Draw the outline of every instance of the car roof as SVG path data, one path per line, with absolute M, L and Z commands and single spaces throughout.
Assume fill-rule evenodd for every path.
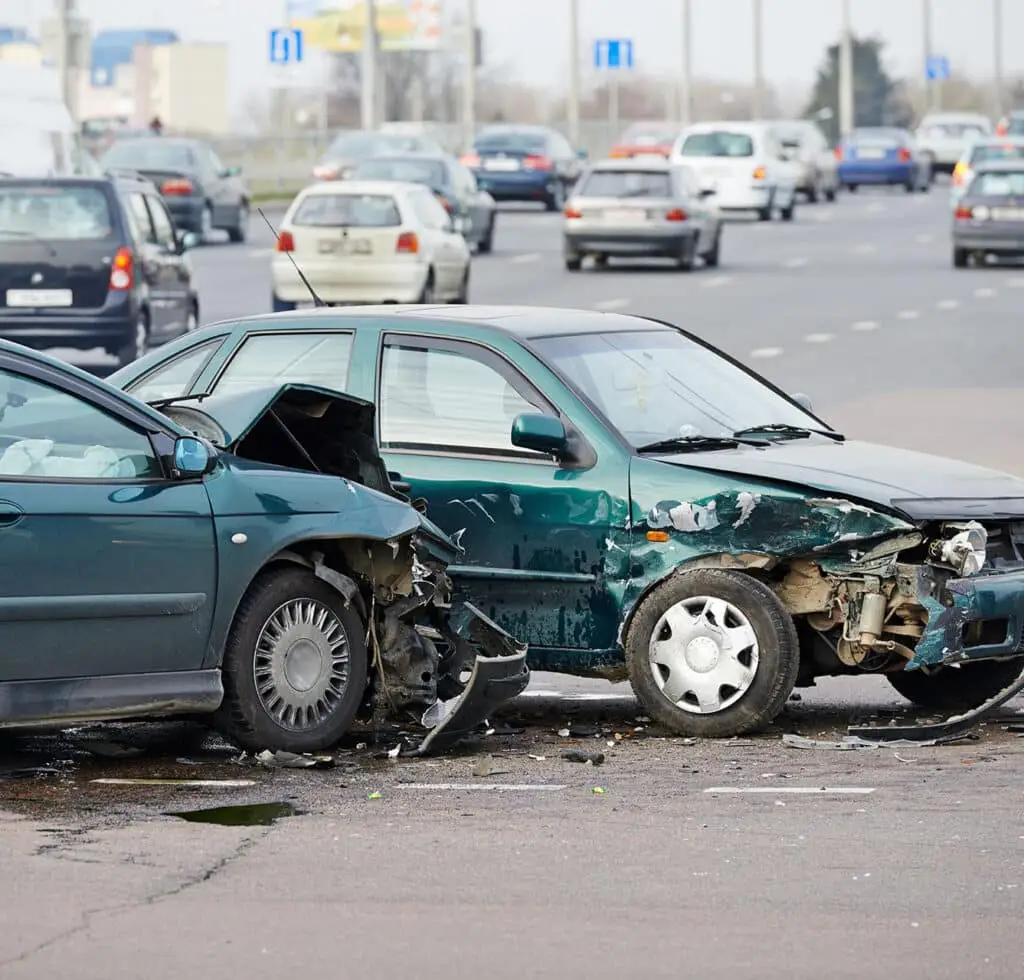
M 549 135 L 552 131 L 550 128 L 533 124 L 524 124 L 502 123 L 500 124 L 493 124 L 482 127 L 476 135 L 477 139 L 484 135 L 490 134 L 509 133 L 517 133 L 541 135 Z
M 1019 159 L 1013 160 L 1002 159 L 998 160 L 982 161 L 973 167 L 974 173 L 1007 171 L 1008 172 L 1017 172 L 1024 171 L 1024 160 Z
M 415 328 L 426 323 L 472 325 L 525 340 L 556 336 L 660 330 L 678 332 L 677 328 L 653 319 L 625 314 L 564 308 L 509 306 L 465 306 L 375 305 L 360 307 L 330 308 L 315 308 L 288 313 L 286 317 L 272 313 L 251 315 L 229 322 L 235 325 L 248 324 L 268 329 L 299 330 L 322 327 L 317 321 L 324 319 L 333 320 L 383 318 L 392 329 Z M 208 329 L 219 325 L 210 323 Z
M 452 159 L 451 155 L 442 152 L 422 150 L 402 152 L 392 152 L 376 155 L 360 162 L 359 165 L 383 161 L 411 161 L 434 162 L 447 162 Z
M 333 181 L 322 181 L 308 185 L 300 191 L 299 196 L 306 197 L 311 196 L 345 194 L 355 195 L 360 194 L 383 195 L 387 196 L 412 191 L 418 193 L 422 191 L 423 185 L 414 182 L 379 180 L 337 180 Z
M 658 172 L 669 170 L 675 165 L 666 159 L 633 159 L 610 158 L 597 161 L 591 166 L 591 171 L 628 171 L 647 170 Z
M 744 134 L 762 133 L 774 124 L 767 122 L 745 121 L 734 121 L 723 120 L 719 121 L 710 121 L 692 124 L 683 130 L 683 135 L 698 134 L 721 131 L 734 132 Z

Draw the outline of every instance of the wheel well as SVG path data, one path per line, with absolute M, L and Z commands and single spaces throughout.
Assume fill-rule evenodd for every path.
M 332 549 L 329 564 L 325 559 L 322 550 L 324 542 L 299 542 L 273 555 L 257 572 L 252 579 L 276 568 L 292 567 L 297 565 L 308 569 L 319 579 L 332 588 L 348 603 L 352 604 L 365 623 L 368 616 L 367 603 L 356 574 L 348 567 L 341 552 Z

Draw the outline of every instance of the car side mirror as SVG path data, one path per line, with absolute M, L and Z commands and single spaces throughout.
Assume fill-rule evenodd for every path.
M 538 452 L 558 458 L 564 458 L 570 451 L 568 434 L 562 421 L 550 416 L 538 414 L 521 414 L 515 418 L 512 426 L 511 441 L 514 446 Z
M 701 188 L 699 195 L 700 198 L 705 199 L 715 196 L 718 191 L 714 188 Z
M 813 409 L 811 400 L 808 395 L 801 393 L 795 393 L 791 396 L 793 401 L 806 411 L 813 414 Z
M 211 470 L 215 460 L 215 456 L 204 442 L 194 437 L 181 437 L 176 440 L 174 445 L 173 462 L 176 478 L 187 479 L 201 477 Z
M 232 166 L 224 168 L 221 173 L 221 177 L 232 177 L 241 175 L 243 169 L 239 166 Z
M 585 162 L 589 157 L 588 150 L 581 148 L 576 151 L 576 158 Z
M 180 252 L 183 252 L 195 248 L 200 242 L 200 236 L 190 231 L 180 235 L 178 240 Z

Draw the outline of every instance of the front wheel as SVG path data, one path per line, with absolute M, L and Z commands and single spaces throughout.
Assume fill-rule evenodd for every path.
M 478 244 L 478 254 L 490 254 L 493 249 L 493 243 L 496 221 L 496 217 L 492 216 L 486 234 L 480 240 Z
M 237 224 L 228 230 L 229 241 L 233 243 L 241 243 L 245 242 L 248 236 L 249 224 L 250 217 L 248 203 L 242 202 L 239 207 L 239 211 Z
M 117 358 L 120 366 L 124 366 L 133 362 L 144 356 L 149 351 L 149 321 L 146 313 L 140 311 L 136 318 L 131 340 L 118 351 Z
M 545 210 L 549 212 L 561 211 L 565 203 L 565 185 L 559 180 L 551 190 L 545 202 Z
M 225 696 L 214 720 L 226 737 L 247 751 L 317 752 L 333 747 L 355 720 L 366 685 L 368 661 L 363 624 L 354 609 L 334 590 L 303 567 L 263 572 L 252 584 L 241 601 L 226 647 L 222 669 Z
M 460 284 L 459 290 L 455 297 L 450 302 L 456 304 L 464 305 L 469 303 L 470 266 L 467 264 L 463 277 Z
M 638 606 L 626 636 L 626 657 L 632 687 L 650 715 L 677 734 L 704 737 L 730 737 L 764 728 L 780 713 L 796 682 L 799 663 L 799 646 L 794 622 L 773 591 L 757 580 L 742 573 L 712 569 L 699 569 L 674 575 L 655 588 Z
M 919 707 L 939 711 L 965 711 L 979 706 L 1000 692 L 1016 679 L 1024 665 L 1024 660 L 1016 658 L 1011 660 L 982 662 L 940 667 L 927 672 L 923 670 L 901 671 L 887 675 L 889 682 L 899 694 Z
M 718 268 L 720 264 L 721 238 L 721 229 L 716 234 L 712 248 L 702 256 L 704 263 L 707 268 Z
M 969 261 L 969 253 L 967 249 L 958 247 L 954 247 L 953 252 L 953 266 L 958 269 L 963 269 L 968 267 Z
M 836 188 L 832 188 L 825 191 L 825 198 L 828 203 L 835 203 L 837 196 L 837 192 Z

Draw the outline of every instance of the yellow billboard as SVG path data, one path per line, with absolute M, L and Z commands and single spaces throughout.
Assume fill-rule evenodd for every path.
M 290 26 L 303 31 L 303 44 L 313 49 L 336 53 L 351 53 L 361 51 L 367 16 L 366 0 L 323 0 L 319 4 L 306 1 L 298 16 L 292 15 Z M 379 42 L 381 50 L 435 50 L 440 46 L 442 33 L 441 0 L 377 0 L 375 7 Z

